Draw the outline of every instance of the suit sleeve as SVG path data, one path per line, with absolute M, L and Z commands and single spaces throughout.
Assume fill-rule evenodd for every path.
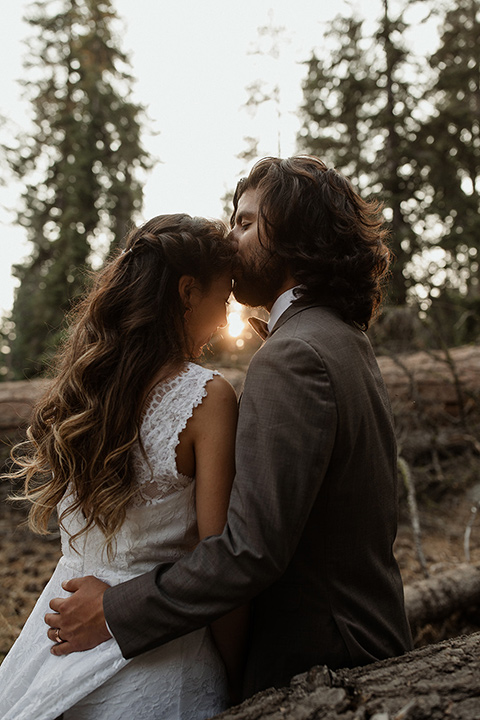
M 106 619 L 125 657 L 132 657 L 208 624 L 258 594 L 283 574 L 295 550 L 328 466 L 335 437 L 336 413 L 334 394 L 328 375 L 319 356 L 307 342 L 297 339 L 277 341 L 274 335 L 255 355 L 249 369 L 241 402 L 236 448 L 236 473 L 230 503 L 227 522 L 223 534 L 204 539 L 192 553 L 170 566 L 160 565 L 153 571 L 106 590 L 104 601 Z

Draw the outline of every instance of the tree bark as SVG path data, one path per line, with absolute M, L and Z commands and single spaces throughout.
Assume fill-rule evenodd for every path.
M 480 415 L 480 346 L 465 346 L 449 350 L 447 358 L 443 351 L 422 352 L 391 357 L 381 356 L 377 359 L 390 396 L 395 414 L 401 416 L 421 412 L 437 423 L 444 424 L 447 419 L 459 419 L 461 405 L 466 416 L 477 411 Z M 0 384 L 0 432 L 27 424 L 34 404 L 47 387 L 49 381 L 44 379 L 36 379 L 29 381 L 5 382 Z M 226 368 L 221 371 L 240 393 L 246 368 Z
M 0 383 L 0 434 L 16 432 L 27 425 L 30 419 L 34 403 L 39 399 L 42 394 L 46 390 L 49 380 L 36 380 L 27 381 L 17 381 Z
M 31 418 L 33 406 L 47 388 L 49 380 L 31 380 L 31 381 L 0 382 L 0 470 L 8 458 L 12 445 L 25 440 L 25 431 Z
M 399 355 L 390 357 L 382 356 L 377 359 L 388 390 L 396 418 L 417 414 L 442 426 L 454 420 L 465 422 L 470 414 L 480 414 L 480 347 L 470 345 L 451 349 L 446 352 L 440 350 Z
M 405 601 L 408 619 L 413 630 L 426 624 L 447 618 L 455 612 L 480 604 L 480 564 L 471 565 L 465 563 L 457 565 L 453 568 L 424 580 L 420 580 L 405 587 Z
M 480 716 L 480 632 L 476 634 L 447 641 L 416 650 L 397 658 L 389 659 L 359 668 L 331 671 L 325 667 L 314 667 L 309 672 L 295 677 L 287 688 L 266 690 L 218 716 L 223 720 L 291 719 L 296 720 L 420 720 L 478 720 Z

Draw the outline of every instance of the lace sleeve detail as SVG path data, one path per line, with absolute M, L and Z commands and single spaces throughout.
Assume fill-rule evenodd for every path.
M 176 451 L 180 434 L 187 424 L 195 409 L 202 401 L 207 394 L 207 383 L 218 373 L 189 362 L 184 371 L 174 378 L 157 386 L 146 409 L 141 428 L 141 437 L 145 453 L 137 445 L 133 451 L 134 463 L 139 492 L 135 504 L 155 502 L 187 486 L 194 480 L 179 473 L 176 466 Z

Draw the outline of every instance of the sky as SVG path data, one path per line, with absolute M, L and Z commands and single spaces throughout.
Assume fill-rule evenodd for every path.
M 380 0 L 357 2 L 313 0 L 241 0 L 114 0 L 113 4 L 121 20 L 119 27 L 120 47 L 129 57 L 135 83 L 132 99 L 146 108 L 148 118 L 142 144 L 157 164 L 145 177 L 143 212 L 140 221 L 161 213 L 181 212 L 212 217 L 222 216 L 222 197 L 252 165 L 236 156 L 247 148 L 246 137 L 259 138 L 258 156 L 295 154 L 299 126 L 298 108 L 302 101 L 301 82 L 305 72 L 304 62 L 321 42 L 325 22 L 341 12 L 350 15 L 355 8 L 363 17 L 374 18 L 381 10 Z M 22 99 L 18 79 L 27 77 L 23 65 L 26 55 L 25 39 L 31 30 L 22 19 L 31 2 L 16 0 L 2 7 L 0 55 L 2 71 L 0 78 L 0 116 L 7 118 L 0 130 L 0 138 L 9 138 L 19 130 L 29 130 L 30 105 Z M 29 253 L 24 231 L 14 225 L 14 209 L 18 208 L 21 185 L 10 180 L 0 190 L 0 242 L 2 262 L 0 266 L 0 311 L 11 308 L 14 286 L 9 267 Z M 254 113 L 244 106 L 249 96 L 246 87 L 261 79 L 267 92 L 277 85 L 280 89 L 279 104 L 265 103 Z M 260 30 L 266 26 L 280 28 L 276 42 Z M 428 41 L 423 27 L 422 42 Z

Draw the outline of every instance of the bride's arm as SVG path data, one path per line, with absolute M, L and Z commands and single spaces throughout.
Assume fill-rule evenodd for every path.
M 207 396 L 194 413 L 191 430 L 195 456 L 196 498 L 197 521 L 200 540 L 212 535 L 220 535 L 225 526 L 230 494 L 235 470 L 234 463 L 235 437 L 237 417 L 237 402 L 235 394 L 229 383 L 219 376 L 215 376 L 207 385 Z M 213 637 L 226 666 L 233 701 L 240 700 L 248 618 L 248 607 L 244 605 L 211 624 Z

